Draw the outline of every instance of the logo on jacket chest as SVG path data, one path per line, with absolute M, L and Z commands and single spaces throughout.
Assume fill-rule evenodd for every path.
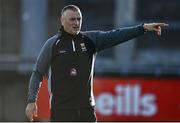
M 79 51 L 86 52 L 87 50 L 86 45 L 85 47 L 85 43 L 80 43 L 80 48 L 79 46 L 80 50 L 76 50 L 80 53 Z M 65 49 L 59 49 L 58 53 L 59 52 L 61 54 L 65 53 L 70 52 L 69 50 Z
M 73 76 L 77 76 L 77 72 L 76 68 L 71 68 L 70 71 L 70 75 Z
M 60 54 L 65 53 L 66 53 L 66 50 L 59 50 L 59 52 Z
M 85 43 L 80 43 L 81 49 L 83 52 L 87 51 L 87 49 L 85 45 Z

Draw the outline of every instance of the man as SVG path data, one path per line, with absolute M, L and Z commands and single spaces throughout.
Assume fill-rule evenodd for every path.
M 49 89 L 51 96 L 51 121 L 96 121 L 96 118 L 94 110 L 95 103 L 92 91 L 93 71 L 95 57 L 97 52 L 111 47 L 136 37 L 142 35 L 146 32 L 151 31 L 155 31 L 159 35 L 161 35 L 161 28 L 168 25 L 164 23 L 150 23 L 138 25 L 134 27 L 131 27 L 108 31 L 105 32 L 101 31 L 92 31 L 80 32 L 82 23 L 82 15 L 80 10 L 77 6 L 73 5 L 68 5 L 62 9 L 60 21 L 62 26 L 59 32 L 54 36 L 47 40 L 41 51 L 39 55 L 34 69 L 30 80 L 29 89 L 28 104 L 26 108 L 26 114 L 29 119 L 33 122 L 33 114 L 37 111 L 36 102 L 37 94 L 39 87 L 39 83 L 41 82 L 44 75 L 49 75 Z

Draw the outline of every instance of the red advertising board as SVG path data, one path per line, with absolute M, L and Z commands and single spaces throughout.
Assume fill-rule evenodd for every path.
M 98 121 L 180 121 L 180 79 L 176 78 L 166 78 L 144 77 L 109 77 L 104 76 L 100 77 L 95 77 L 93 87 L 96 104 L 96 112 Z M 50 114 L 49 107 L 49 98 L 47 90 L 47 81 L 44 79 L 44 83 L 41 88 L 39 93 L 38 104 L 38 115 L 37 120 L 45 120 L 49 119 Z
M 99 121 L 180 121 L 180 79 L 164 78 L 152 78 L 142 77 L 138 78 L 124 77 L 96 77 L 94 84 L 94 91 L 96 103 L 96 108 L 97 117 Z

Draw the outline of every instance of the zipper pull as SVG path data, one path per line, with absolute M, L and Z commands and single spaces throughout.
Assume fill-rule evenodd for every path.
M 72 40 L 73 52 L 75 52 L 75 45 L 73 40 Z

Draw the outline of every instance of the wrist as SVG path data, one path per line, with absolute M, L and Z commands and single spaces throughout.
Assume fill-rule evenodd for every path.
M 143 26 L 144 30 L 148 31 L 148 28 L 146 23 L 144 23 Z
M 148 24 L 144 23 L 143 24 L 144 33 L 146 33 L 148 30 L 147 25 Z
M 35 103 L 37 101 L 34 99 L 29 99 L 28 98 L 27 103 Z

